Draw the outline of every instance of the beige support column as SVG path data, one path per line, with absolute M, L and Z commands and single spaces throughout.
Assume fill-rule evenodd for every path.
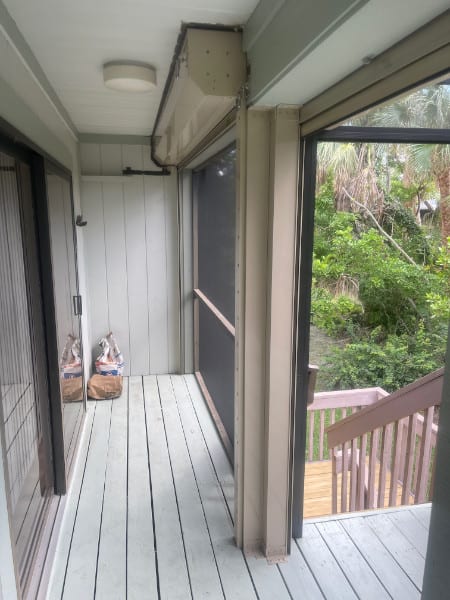
M 291 396 L 292 332 L 298 162 L 298 111 L 294 109 L 243 109 L 239 110 L 237 143 L 238 153 L 238 199 L 236 349 L 235 458 L 236 508 L 235 518 L 237 543 L 248 553 L 264 552 L 269 557 L 277 558 L 286 554 L 289 535 L 289 513 L 291 445 Z
M 291 108 L 277 108 L 272 115 L 271 176 L 268 248 L 268 266 L 267 281 L 268 285 L 267 322 L 266 414 L 265 515 L 265 555 L 274 558 L 285 555 L 289 544 L 290 534 L 290 518 L 292 435 L 292 367 L 294 308 L 297 205 L 299 157 L 299 110 Z
M 239 278 L 237 290 L 238 298 L 237 345 L 236 352 L 238 369 L 236 382 L 237 400 L 236 421 L 235 474 L 238 491 L 238 500 L 236 504 L 237 542 L 248 552 L 262 551 L 264 536 L 264 480 L 265 394 L 267 270 L 267 235 L 270 180 L 270 111 L 255 109 L 242 109 L 238 120 L 239 186 L 239 209 L 238 270 Z

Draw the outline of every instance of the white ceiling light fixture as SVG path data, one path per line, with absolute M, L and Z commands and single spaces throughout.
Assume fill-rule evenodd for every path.
M 126 61 L 114 61 L 103 64 L 103 77 L 105 85 L 109 88 L 117 91 L 141 93 L 152 91 L 156 86 L 156 71 L 154 67 L 143 63 Z

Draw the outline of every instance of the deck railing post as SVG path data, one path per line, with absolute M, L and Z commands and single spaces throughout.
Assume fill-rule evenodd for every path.
M 335 515 L 338 511 L 337 504 L 337 464 L 336 457 L 335 448 L 331 449 L 332 457 L 332 511 Z

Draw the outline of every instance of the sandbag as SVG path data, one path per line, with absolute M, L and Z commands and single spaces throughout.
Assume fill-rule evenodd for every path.
M 62 398 L 64 402 L 78 402 L 83 400 L 83 381 L 82 377 L 75 377 L 71 378 L 65 378 L 61 379 L 61 388 Z
M 110 399 L 116 398 L 120 396 L 122 392 L 123 380 L 122 376 L 118 375 L 106 375 L 94 374 L 89 380 L 87 386 L 87 394 L 89 398 L 97 400 Z
M 81 378 L 82 374 L 82 360 L 80 354 L 80 339 L 71 334 L 69 334 L 66 341 L 60 361 L 60 375 L 61 379 Z
M 120 351 L 112 331 L 100 340 L 99 344 L 103 350 L 96 360 L 95 363 L 96 372 L 104 376 L 111 375 L 123 375 L 124 361 L 123 356 Z

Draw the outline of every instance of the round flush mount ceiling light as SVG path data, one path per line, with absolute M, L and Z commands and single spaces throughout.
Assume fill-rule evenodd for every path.
M 103 64 L 103 77 L 105 85 L 111 89 L 126 92 L 135 92 L 139 93 L 152 91 L 156 86 L 156 71 L 152 66 L 141 63 L 130 62 L 126 61 L 116 61 Z

